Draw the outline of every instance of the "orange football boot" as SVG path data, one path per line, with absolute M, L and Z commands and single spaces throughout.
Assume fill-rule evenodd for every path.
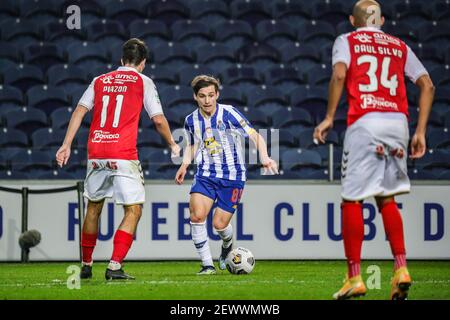
M 408 291 L 412 283 L 411 278 L 408 271 L 406 267 L 401 267 L 395 271 L 394 276 L 392 279 L 391 286 L 391 290 L 390 299 L 393 300 L 406 300 L 408 295 Z
M 343 287 L 337 292 L 332 296 L 336 300 L 342 300 L 349 299 L 353 297 L 365 296 L 367 290 L 365 285 L 360 275 L 350 278 L 346 277 Z

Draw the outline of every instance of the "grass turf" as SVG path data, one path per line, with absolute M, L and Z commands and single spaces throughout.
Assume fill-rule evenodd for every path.
M 227 299 L 240 300 L 277 299 L 330 299 L 333 293 L 340 288 L 346 267 L 344 261 L 257 261 L 254 271 L 248 275 L 232 275 L 225 271 L 219 271 L 215 276 L 196 276 L 195 274 L 199 269 L 199 263 L 190 261 L 172 261 L 168 262 L 128 262 L 124 267 L 126 272 L 136 277 L 135 281 L 118 281 L 108 282 L 104 280 L 105 262 L 94 263 L 93 279 L 81 281 L 80 289 L 67 289 L 67 279 L 70 274 L 66 273 L 67 268 L 74 263 L 0 263 L 0 299 L 140 299 L 173 300 L 186 299 L 190 300 Z M 413 280 L 413 285 L 410 290 L 410 299 L 450 299 L 450 261 L 410 261 L 408 266 Z M 365 273 L 369 265 L 376 265 L 380 268 L 381 282 L 380 289 L 370 289 L 363 299 L 388 299 L 390 291 L 390 278 L 392 274 L 392 261 L 365 261 L 362 265 L 363 278 L 367 281 L 372 274 Z

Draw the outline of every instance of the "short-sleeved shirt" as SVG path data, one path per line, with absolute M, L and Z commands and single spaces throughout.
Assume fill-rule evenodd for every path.
M 120 67 L 116 70 L 96 77 L 82 96 L 78 104 L 93 112 L 88 141 L 88 159 L 110 159 L 139 160 L 136 146 L 139 120 L 143 105 L 150 118 L 163 112 L 156 87 L 152 80 L 131 67 Z
M 256 132 L 250 123 L 237 109 L 230 105 L 217 104 L 215 113 L 210 117 L 205 117 L 199 109 L 196 110 L 186 117 L 184 126 L 188 142 L 188 145 L 197 145 L 198 149 L 195 157 L 195 161 L 197 165 L 197 175 L 200 176 L 242 181 L 246 181 L 245 154 L 245 138 Z
M 339 62 L 345 63 L 347 67 L 346 86 L 349 109 L 347 122 L 349 126 L 365 114 L 369 112 L 400 112 L 408 116 L 408 103 L 404 78 L 405 74 L 414 83 L 422 76 L 428 74 L 425 68 L 413 52 L 404 42 L 397 38 L 387 34 L 376 28 L 367 27 L 339 36 L 333 45 L 332 66 Z

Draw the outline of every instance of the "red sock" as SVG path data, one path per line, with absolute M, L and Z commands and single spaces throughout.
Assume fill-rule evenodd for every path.
M 406 254 L 404 242 L 403 227 L 402 218 L 399 210 L 395 201 L 390 201 L 392 202 L 387 203 L 381 208 L 381 212 L 384 226 L 390 245 L 392 253 L 396 261 L 395 264 L 395 270 L 399 267 L 406 266 L 406 262 L 405 255 Z
M 82 262 L 87 263 L 91 263 L 92 261 L 92 254 L 94 249 L 96 245 L 97 235 L 97 233 L 93 234 L 89 234 L 83 232 L 81 237 L 82 253 Z
M 344 244 L 345 254 L 347 258 L 348 270 L 348 277 L 351 278 L 360 274 L 360 267 L 361 249 L 364 236 L 364 226 L 362 208 L 362 203 L 346 202 L 341 203 L 342 213 L 342 233 Z
M 120 263 L 122 263 L 130 248 L 133 241 L 133 235 L 122 230 L 117 230 L 114 237 L 114 242 L 113 240 L 114 246 L 113 253 L 111 259 L 113 261 Z

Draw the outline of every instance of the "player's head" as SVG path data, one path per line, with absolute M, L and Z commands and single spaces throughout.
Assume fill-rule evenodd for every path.
M 145 43 L 141 39 L 133 38 L 128 40 L 124 43 L 122 48 L 123 52 L 121 61 L 123 66 L 132 66 L 136 68 L 141 73 L 145 67 L 146 60 L 148 55 L 148 49 Z
M 373 27 L 380 28 L 384 23 L 384 17 L 382 16 L 380 4 L 374 0 L 360 0 L 356 2 L 353 8 L 352 14 L 349 19 L 351 23 L 355 28 L 366 27 Z
M 211 76 L 203 75 L 199 75 L 194 78 L 191 83 L 191 86 L 194 92 L 194 98 L 197 102 L 199 107 L 206 113 L 210 113 L 215 109 L 218 97 L 219 97 L 219 88 L 220 84 L 219 80 Z

